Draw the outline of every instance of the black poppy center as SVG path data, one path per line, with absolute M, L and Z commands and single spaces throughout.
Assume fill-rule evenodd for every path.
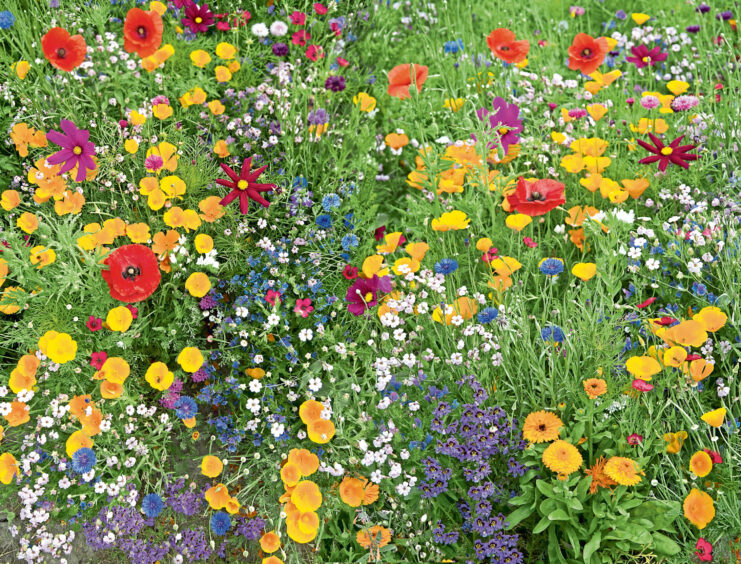
M 141 38 L 146 38 L 147 34 L 147 29 L 143 26 L 139 26 L 136 31 L 137 31 L 138 36 Z
M 138 266 L 130 265 L 123 269 L 122 274 L 122 278 L 129 280 L 133 280 L 141 275 L 141 270 Z
M 500 50 L 505 51 L 509 51 L 510 49 L 510 47 L 509 47 L 505 45 L 506 46 L 502 46 L 501 45 Z
M 531 193 L 529 199 L 528 197 L 528 201 L 545 201 L 546 197 L 539 192 L 535 191 Z
M 581 56 L 584 58 L 590 58 L 592 55 L 592 51 L 590 48 L 586 48 L 581 51 Z
M 64 58 L 66 57 L 66 49 L 62 47 L 59 47 L 56 52 L 58 57 L 63 59 Z

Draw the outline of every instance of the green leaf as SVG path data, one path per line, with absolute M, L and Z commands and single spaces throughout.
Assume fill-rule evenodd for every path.
M 510 514 L 507 518 L 508 525 L 506 529 L 510 530 L 516 526 L 522 521 L 530 516 L 533 512 L 532 508 L 528 507 L 520 507 Z
M 536 480 L 536 486 L 541 493 L 547 497 L 552 498 L 554 496 L 553 486 L 543 480 Z
M 570 520 L 569 515 L 562 509 L 557 509 L 547 515 L 548 519 L 552 521 L 566 521 Z
M 533 534 L 538 534 L 545 530 L 550 526 L 551 522 L 548 518 L 549 517 L 543 517 L 535 526 L 532 531 Z
M 558 562 L 558 563 L 565 564 L 565 559 L 561 551 L 559 541 L 556 535 L 555 528 L 551 528 L 549 532 L 548 547 L 547 551 L 549 558 L 551 564 Z
M 558 503 L 553 499 L 547 498 L 540 504 L 539 509 L 541 515 L 548 515 L 558 509 Z
M 513 498 L 509 500 L 509 504 L 512 505 L 516 506 L 523 505 L 530 503 L 531 500 L 529 496 L 521 495 Z
M 668 537 L 656 531 L 653 535 L 653 550 L 660 554 L 671 556 L 678 554 L 681 550 L 681 548 L 678 544 Z
M 631 516 L 635 518 L 642 518 L 650 520 L 654 525 L 653 530 L 664 530 L 668 529 L 681 513 L 681 507 L 679 502 L 656 500 L 650 500 L 642 503 L 631 512 Z
M 581 511 L 583 510 L 583 506 L 581 502 L 575 497 L 569 497 L 571 498 L 566 498 L 565 501 L 568 507 L 572 509 L 577 511 Z
M 585 563 L 589 564 L 591 557 L 600 546 L 601 538 L 601 532 L 597 531 L 592 537 L 585 545 L 583 551 L 583 555 Z

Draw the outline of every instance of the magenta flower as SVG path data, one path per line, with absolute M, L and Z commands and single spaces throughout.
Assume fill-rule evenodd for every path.
M 700 156 L 687 152 L 697 147 L 694 145 L 679 145 L 684 135 L 683 135 L 672 141 L 669 145 L 665 146 L 660 139 L 651 133 L 647 133 L 654 144 L 653 146 L 641 140 L 637 140 L 638 144 L 645 149 L 654 154 L 654 155 L 639 160 L 639 164 L 649 164 L 659 161 L 659 171 L 664 172 L 670 163 L 681 166 L 686 169 L 690 167 L 687 161 L 692 161 L 697 160 Z
M 391 291 L 391 284 L 388 276 L 380 277 L 374 275 L 372 279 L 362 278 L 357 279 L 348 289 L 345 297 L 348 302 L 348 311 L 354 315 L 358 316 L 378 304 L 378 295 L 380 292 L 387 293 Z
M 311 304 L 311 299 L 307 298 L 305 299 L 298 299 L 295 306 L 294 311 L 295 313 L 300 315 L 304 318 L 307 318 L 310 313 L 315 309 Z
M 626 57 L 626 61 L 634 63 L 637 68 L 643 68 L 647 66 L 652 66 L 667 59 L 667 53 L 662 53 L 661 48 L 657 46 L 650 50 L 644 45 L 639 45 L 631 48 L 631 52 L 635 55 L 631 57 Z
M 281 293 L 271 289 L 268 289 L 266 293 L 265 299 L 271 306 L 275 306 L 276 302 L 281 302 Z
M 627 435 L 627 440 L 628 444 L 635 446 L 641 443 L 643 439 L 643 436 L 639 434 L 635 433 L 632 434 L 628 436 Z
M 221 185 L 231 188 L 233 190 L 220 201 L 220 205 L 226 206 L 239 196 L 241 214 L 247 214 L 249 209 L 249 200 L 251 199 L 259 203 L 265 207 L 269 207 L 269 202 L 259 193 L 273 190 L 277 187 L 273 184 L 255 182 L 262 173 L 268 167 L 265 165 L 251 172 L 251 157 L 244 159 L 242 169 L 239 175 L 228 166 L 223 163 L 220 165 L 225 172 L 230 177 L 231 181 L 223 179 L 217 179 L 216 182 Z
M 641 392 L 650 392 L 655 387 L 651 384 L 641 379 L 634 379 L 632 383 L 632 387 L 637 390 Z
M 91 352 L 91 358 L 90 365 L 96 369 L 96 370 L 100 370 L 107 359 L 108 355 L 105 351 L 101 351 L 97 352 Z
M 511 144 L 515 144 L 519 142 L 519 133 L 523 131 L 522 124 L 519 118 L 519 107 L 515 104 L 508 104 L 502 97 L 496 97 L 493 101 L 493 113 L 483 108 L 477 110 L 477 115 L 480 120 L 484 121 L 488 118 L 490 127 L 499 140 L 505 154 Z M 497 144 L 495 143 L 489 143 L 487 147 L 492 150 Z
M 62 150 L 50 156 L 47 160 L 52 165 L 64 163 L 59 173 L 68 172 L 76 166 L 78 167 L 75 181 L 80 182 L 86 178 L 88 170 L 94 170 L 96 165 L 92 158 L 96 151 L 93 143 L 89 141 L 89 131 L 78 129 L 72 121 L 64 119 L 61 122 L 61 127 L 66 136 L 52 129 L 47 135 L 47 139 L 60 146 Z
M 207 4 L 199 6 L 190 0 L 187 0 L 184 5 L 185 9 L 185 17 L 181 19 L 181 22 L 190 29 L 193 33 L 206 32 L 210 26 L 214 23 L 214 15 L 209 9 Z

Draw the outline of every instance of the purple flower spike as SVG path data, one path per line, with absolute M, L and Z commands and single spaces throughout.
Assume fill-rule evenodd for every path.
M 52 165 L 64 163 L 59 173 L 67 172 L 78 166 L 75 181 L 80 182 L 86 178 L 88 170 L 94 170 L 96 165 L 92 158 L 96 151 L 93 143 L 89 141 L 89 130 L 78 129 L 72 121 L 62 119 L 60 124 L 65 135 L 52 129 L 47 135 L 48 140 L 60 146 L 62 150 L 50 156 L 47 160 Z

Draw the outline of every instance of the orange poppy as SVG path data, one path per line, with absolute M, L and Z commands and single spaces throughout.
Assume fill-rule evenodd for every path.
M 388 76 L 389 83 L 388 90 L 388 94 L 401 99 L 410 98 L 409 90 L 413 83 L 416 85 L 417 93 L 421 92 L 422 86 L 426 80 L 428 75 L 428 67 L 423 65 L 413 64 L 403 64 L 395 67 L 389 71 Z
M 701 530 L 705 528 L 715 517 L 715 512 L 713 499 L 706 493 L 694 488 L 693 488 L 685 499 L 683 504 L 684 516 L 694 525 Z
M 293 464 L 298 467 L 299 471 L 302 476 L 307 476 L 311 475 L 317 471 L 319 467 L 319 460 L 317 456 L 306 449 L 293 449 L 289 452 L 288 459 L 288 463 Z
M 339 487 L 340 496 L 343 502 L 353 507 L 357 507 L 362 504 L 364 495 L 363 481 L 348 476 L 344 478 Z
M 308 424 L 312 423 L 321 419 L 321 414 L 325 408 L 323 404 L 315 400 L 306 400 L 299 408 L 299 415 L 303 423 Z
M 83 37 L 79 34 L 72 36 L 64 28 L 54 27 L 47 32 L 41 39 L 43 52 L 47 60 L 55 67 L 66 72 L 70 72 L 81 64 L 84 60 L 87 47 Z
M 569 57 L 569 61 L 568 65 L 571 70 L 580 70 L 583 74 L 588 75 L 594 72 L 602 63 L 609 49 L 606 38 L 601 37 L 596 39 L 584 33 L 579 33 L 575 37 L 571 45 L 568 50 Z
M 259 542 L 262 550 L 267 553 L 271 553 L 276 551 L 280 548 L 281 544 L 280 539 L 274 530 L 266 533 L 260 538 Z
M 163 25 L 160 14 L 154 11 L 145 11 L 138 8 L 131 8 L 128 12 L 124 24 L 124 50 L 129 53 L 135 52 L 142 58 L 154 54 L 162 43 Z
M 515 33 L 505 28 L 499 28 L 492 31 L 487 38 L 487 44 L 494 56 L 510 64 L 516 64 L 521 62 L 526 58 L 529 51 L 529 41 L 525 40 L 515 41 Z

